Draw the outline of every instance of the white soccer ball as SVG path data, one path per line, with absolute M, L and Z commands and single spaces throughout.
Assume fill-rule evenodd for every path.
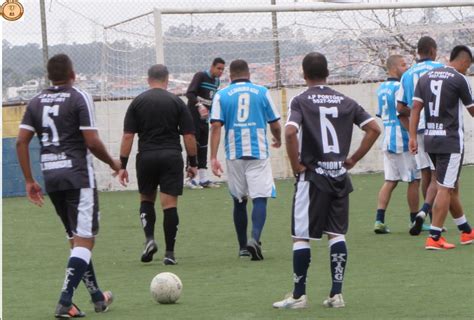
M 172 273 L 168 272 L 164 272 L 156 275 L 151 282 L 150 287 L 150 291 L 152 296 L 155 301 L 161 304 L 171 304 L 176 302 L 179 298 L 181 294 L 182 290 L 182 283 L 178 276 Z

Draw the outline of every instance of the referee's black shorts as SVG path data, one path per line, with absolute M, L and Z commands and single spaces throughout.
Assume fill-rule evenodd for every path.
M 169 150 L 161 150 L 143 151 L 137 154 L 136 167 L 139 192 L 142 194 L 153 194 L 160 186 L 160 192 L 174 196 L 182 195 L 183 189 L 183 182 L 184 178 L 183 173 L 184 166 L 181 152 L 178 150 L 167 149 Z

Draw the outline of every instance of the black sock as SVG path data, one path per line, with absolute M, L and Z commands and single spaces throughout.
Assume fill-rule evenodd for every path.
M 84 283 L 88 291 L 91 296 L 92 301 L 95 302 L 104 300 L 104 297 L 102 292 L 99 288 L 92 262 L 92 260 L 90 260 L 89 264 L 82 278 L 82 280 Z
M 415 220 L 416 216 L 418 212 L 411 212 L 410 215 L 410 220 L 412 224 Z
M 330 247 L 330 263 L 332 279 L 332 286 L 330 296 L 331 297 L 342 292 L 342 288 L 344 277 L 345 268 L 347 261 L 347 249 L 346 244 L 344 240 L 333 243 Z
M 306 247 L 297 250 L 293 249 L 293 269 L 294 285 L 293 298 L 297 299 L 306 294 L 305 290 L 306 288 L 306 283 L 307 271 L 309 267 L 311 260 L 311 251 L 309 247 L 309 242 Z
M 147 241 L 153 239 L 154 239 L 154 230 L 156 218 L 156 214 L 153 202 L 146 201 L 142 201 L 141 203 L 140 210 L 140 217 L 142 225 Z
M 166 251 L 169 252 L 173 252 L 175 244 L 177 232 L 178 231 L 179 219 L 177 209 L 176 207 L 163 210 L 164 215 L 163 220 L 163 228 L 165 237 Z
M 60 297 L 59 303 L 67 307 L 72 304 L 72 298 L 75 290 L 79 284 L 88 266 L 90 260 L 91 252 L 87 248 L 81 247 L 75 247 L 71 252 L 71 254 L 67 264 L 66 273 Z
M 384 223 L 385 213 L 386 210 L 384 209 L 377 209 L 376 217 L 376 221 L 378 221 L 382 223 Z
M 439 240 L 441 236 L 442 230 L 441 228 L 435 227 L 432 225 L 430 228 L 429 233 L 431 238 L 432 238 L 436 241 L 438 241 Z
M 245 249 L 247 244 L 247 227 L 248 223 L 247 210 L 247 198 L 241 202 L 234 198 L 234 205 L 233 216 L 235 229 L 236 231 L 240 249 Z

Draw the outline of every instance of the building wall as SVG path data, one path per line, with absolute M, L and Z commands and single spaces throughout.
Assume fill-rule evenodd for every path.
M 14 148 L 14 143 L 19 122 L 24 111 L 24 107 L 17 107 L 3 108 L 3 196 L 23 195 L 24 183 L 18 165 Z M 113 155 L 118 157 L 122 133 L 124 116 L 130 101 L 96 102 L 96 116 L 99 129 L 99 133 L 107 148 Z M 353 98 L 361 104 L 370 114 L 375 115 L 377 104 L 375 93 L 379 83 L 347 85 L 338 85 L 332 87 Z M 351 172 L 357 173 L 383 171 L 383 159 L 379 139 L 375 146 L 369 153 Z M 287 178 L 292 176 L 284 145 L 280 149 L 271 149 L 271 159 L 273 171 L 275 178 Z M 125 190 L 112 175 L 108 166 L 96 160 L 95 165 L 98 185 L 101 190 Z M 464 163 L 474 163 L 474 121 L 465 110 L 465 152 Z M 302 87 L 272 91 L 272 96 L 276 105 L 280 108 L 283 120 L 286 120 L 287 106 L 289 99 L 304 90 Z M 129 163 L 130 184 L 127 189 L 137 189 L 135 166 L 135 157 L 137 144 L 135 140 Z M 32 160 L 36 177 L 41 181 L 38 162 L 38 143 L 36 137 L 32 146 Z M 358 127 L 354 127 L 352 142 L 352 151 L 359 145 L 363 133 Z M 221 144 L 218 159 L 224 164 L 224 149 Z M 220 180 L 226 180 L 226 171 L 223 176 Z M 471 82 L 474 87 L 474 77 L 470 77 Z

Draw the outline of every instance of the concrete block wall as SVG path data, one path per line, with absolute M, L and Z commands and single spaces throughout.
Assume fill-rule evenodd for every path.
M 97 121 L 99 129 L 99 133 L 107 148 L 113 155 L 118 157 L 123 129 L 123 120 L 127 109 L 131 101 L 108 101 L 95 103 Z M 16 161 L 16 157 L 5 156 L 5 154 L 14 155 L 14 143 L 5 142 L 5 133 L 9 131 L 9 138 L 16 136 L 19 120 L 25 108 L 20 107 L 12 108 L 4 108 L 3 116 L 4 138 L 4 146 L 3 150 L 4 158 L 3 168 L 4 176 L 4 195 L 8 195 L 10 191 L 5 189 L 8 184 L 5 180 L 6 169 Z M 371 114 L 375 116 L 377 107 L 376 90 L 380 83 L 372 83 L 368 84 L 348 85 L 337 85 L 333 88 L 356 100 Z M 380 147 L 380 137 L 375 146 L 368 154 L 352 171 L 354 173 L 383 171 L 383 157 Z M 271 149 L 271 160 L 274 178 L 287 178 L 292 176 L 284 145 L 279 149 Z M 111 170 L 104 164 L 99 161 L 95 160 L 96 176 L 99 188 L 103 190 L 125 190 L 111 174 Z M 274 102 L 280 109 L 282 116 L 282 127 L 286 121 L 287 105 L 290 99 L 304 90 L 304 88 L 287 88 L 280 90 L 275 90 L 271 92 Z M 468 113 L 464 110 L 465 140 L 465 152 L 464 163 L 474 164 L 474 122 Z M 128 167 L 129 171 L 130 183 L 127 190 L 137 190 L 135 164 L 135 159 L 137 144 L 135 139 Z M 351 152 L 360 144 L 363 133 L 358 127 L 354 127 Z M 22 183 L 21 173 L 12 170 L 7 178 L 12 179 L 11 175 Z M 224 148 L 221 141 L 218 158 L 225 165 Z M 474 77 L 470 77 L 471 83 L 474 87 Z M 222 180 L 226 180 L 226 171 L 224 173 Z M 7 112 L 4 109 L 14 109 Z M 378 122 L 381 126 L 381 121 L 377 118 Z M 219 180 L 213 177 L 214 180 Z

